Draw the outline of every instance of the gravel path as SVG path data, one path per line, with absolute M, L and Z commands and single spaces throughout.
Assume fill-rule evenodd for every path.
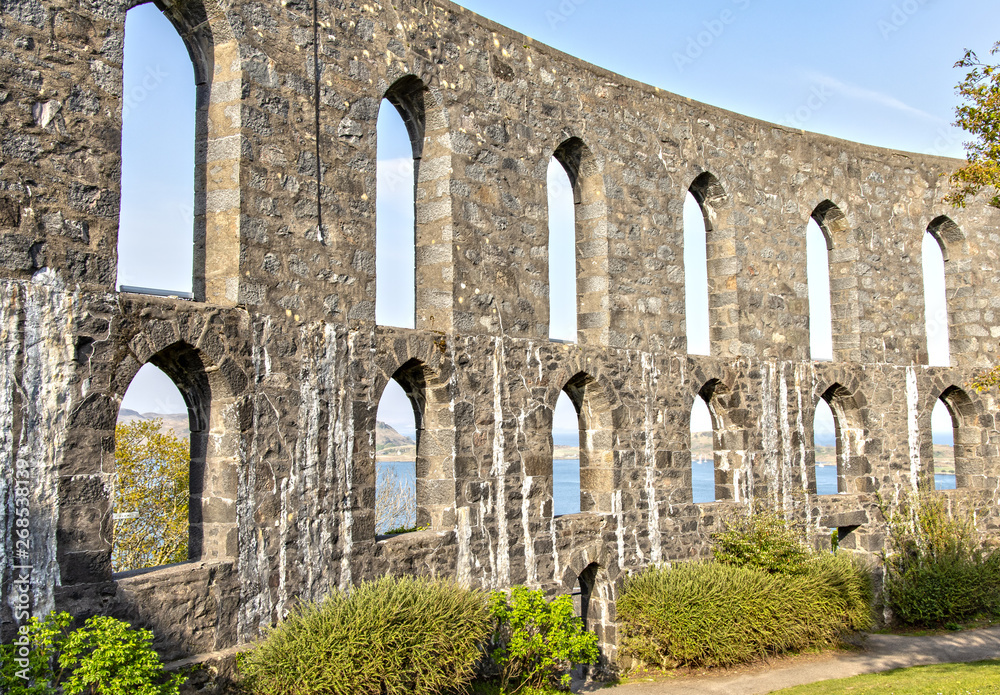
M 971 661 L 1000 658 L 1000 626 L 982 629 L 928 636 L 907 636 L 874 634 L 867 636 L 862 650 L 857 652 L 833 652 L 787 658 L 740 669 L 731 669 L 672 678 L 664 677 L 654 681 L 639 681 L 608 688 L 593 685 L 582 688 L 579 692 L 599 692 L 608 695 L 693 695 L 723 693 L 727 695 L 757 695 L 797 685 L 912 666 L 941 663 Z

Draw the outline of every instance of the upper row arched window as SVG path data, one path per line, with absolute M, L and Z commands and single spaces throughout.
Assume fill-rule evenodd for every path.
M 219 17 L 204 18 L 188 7 L 172 6 L 161 13 L 153 3 L 144 3 L 126 12 L 123 71 L 120 223 L 118 233 L 118 286 L 125 291 L 186 297 L 231 306 L 239 301 L 240 158 L 243 154 L 239 145 L 241 91 L 227 88 L 242 79 L 234 38 L 217 42 L 216 37 L 233 33 L 212 25 Z

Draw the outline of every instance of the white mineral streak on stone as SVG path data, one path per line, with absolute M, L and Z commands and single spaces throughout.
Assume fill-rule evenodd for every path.
M 525 565 L 527 577 L 526 582 L 527 586 L 534 588 L 538 587 L 537 565 L 534 550 L 534 544 L 531 532 L 530 515 L 530 496 L 533 478 L 525 475 L 522 484 L 522 495 L 521 514 L 524 539 L 524 545 Z
M 493 588 L 507 587 L 510 583 L 509 550 L 506 505 L 506 467 L 504 458 L 505 438 L 503 426 L 503 403 L 502 390 L 503 366 L 505 357 L 503 337 L 497 337 L 495 341 L 493 360 L 493 421 L 494 431 L 492 455 L 491 477 L 496 481 L 496 491 L 497 553 L 496 571 L 493 577 Z
M 472 571 L 471 540 L 472 532 L 469 507 L 463 506 L 457 509 L 457 527 L 456 531 L 458 543 L 456 565 L 456 579 L 460 586 L 467 588 L 472 587 Z
M 906 366 L 906 392 L 908 439 L 911 485 L 915 491 L 917 487 L 920 469 L 920 434 L 918 416 L 918 407 L 919 403 L 916 372 L 914 366 Z M 845 441 L 850 437 L 844 437 Z
M 340 354 L 337 342 L 337 333 L 333 324 L 325 324 L 324 329 L 324 352 L 321 364 L 321 391 L 331 398 L 336 394 L 337 400 L 326 405 L 326 454 L 322 459 L 316 472 L 316 488 L 309 491 L 314 500 L 315 512 L 308 518 L 299 520 L 300 525 L 309 527 L 311 531 L 308 536 L 318 554 L 315 566 L 310 565 L 309 581 L 313 599 L 317 599 L 329 590 L 327 573 L 323 570 L 331 560 L 336 529 L 335 516 L 330 508 L 329 492 L 339 478 L 337 468 L 338 461 L 343 460 L 344 421 L 346 381 L 344 370 L 344 361 L 337 359 Z M 346 484 L 350 487 L 352 480 L 352 469 L 347 469 L 346 474 Z M 372 445 L 369 451 L 374 451 L 374 427 L 370 434 Z M 349 516 L 351 512 L 349 506 L 344 513 Z M 347 428 L 348 433 L 353 432 L 353 428 Z
M 642 353 L 643 383 L 646 391 L 644 424 L 645 428 L 645 488 L 649 510 L 648 527 L 651 561 L 659 564 L 662 554 L 662 541 L 660 532 L 659 511 L 656 497 L 655 478 L 655 454 L 653 446 L 654 436 L 653 428 L 658 381 L 658 371 L 653 357 L 647 353 Z
M 792 511 L 794 500 L 791 494 L 793 482 L 792 475 L 794 461 L 790 460 L 792 456 L 791 435 L 791 429 L 788 411 L 789 406 L 787 378 L 784 361 L 780 370 L 779 399 L 782 452 L 781 479 L 783 502 L 783 506 L 787 513 Z
M 318 559 L 312 554 L 319 548 L 311 535 L 309 526 L 318 513 L 316 497 L 318 485 L 320 419 L 321 415 L 320 390 L 326 358 L 322 353 L 317 355 L 313 331 L 304 326 L 300 331 L 300 344 L 309 347 L 312 354 L 310 359 L 303 360 L 299 381 L 299 399 L 297 438 L 289 478 L 288 492 L 291 497 L 291 504 L 283 511 L 290 517 L 297 533 L 296 541 L 298 556 L 292 560 L 300 565 L 299 571 L 303 577 L 305 598 L 311 598 L 313 571 Z M 287 573 L 287 568 L 283 568 L 283 575 Z
M 257 463 L 261 461 L 260 450 L 260 439 L 263 433 L 261 428 L 253 427 L 248 454 L 242 458 L 248 463 L 239 467 L 239 492 L 237 500 L 241 588 L 238 627 L 240 639 L 245 641 L 255 639 L 270 623 L 272 597 L 267 586 L 258 579 L 265 574 L 268 563 L 266 548 L 261 533 L 254 520 L 254 506 L 257 502 Z M 262 346 L 270 339 L 270 317 L 263 317 L 259 330 L 254 326 L 254 338 L 251 345 L 251 360 L 254 371 L 256 388 L 260 388 L 265 377 L 269 372 Z M 265 394 L 260 394 L 254 401 L 254 422 L 260 424 L 263 410 L 275 410 Z
M 338 472 L 338 494 L 343 516 L 339 534 L 342 541 L 341 548 L 341 557 L 340 588 L 347 589 L 353 582 L 352 564 L 353 558 L 353 525 L 354 483 L 353 457 L 355 424 L 353 418 L 354 409 L 352 403 L 353 384 L 348 383 L 348 367 L 352 359 L 356 359 L 357 351 L 355 343 L 360 334 L 350 334 L 347 343 L 347 349 L 332 380 L 340 399 L 337 405 L 338 412 L 331 412 L 331 428 L 336 446 L 331 448 L 330 456 L 339 456 L 343 468 L 340 471 L 336 461 L 332 462 Z M 334 328 L 330 325 L 327 329 L 328 358 L 332 360 L 338 355 Z M 375 431 L 372 427 L 370 434 L 371 450 L 374 450 Z
M 808 470 L 806 460 L 806 445 L 803 415 L 803 376 L 802 371 L 806 366 L 801 364 L 795 366 L 795 387 L 797 402 L 796 429 L 799 439 L 798 455 L 799 459 L 800 477 L 803 489 L 808 487 Z M 807 528 L 810 527 L 812 507 L 808 502 L 803 505 L 806 518 Z
M 31 549 L 33 614 L 42 617 L 54 608 L 54 592 L 60 581 L 56 549 L 59 465 L 69 419 L 70 391 L 74 354 L 72 325 L 76 312 L 77 294 L 68 292 L 60 278 L 52 271 L 43 268 L 25 286 L 24 315 L 24 361 L 20 388 L 22 399 L 22 428 L 16 463 L 28 467 L 32 474 L 31 525 Z
M 771 482 L 777 480 L 778 476 L 777 466 L 778 430 L 777 415 L 775 406 L 774 377 L 773 365 L 769 364 L 762 370 L 761 383 L 761 425 L 763 466 L 761 468 L 766 485 L 765 494 L 769 494 L 772 502 L 776 505 L 777 501 L 776 490 L 772 489 Z M 752 480 L 752 472 L 747 470 L 748 477 Z
M 624 536 L 625 538 L 623 507 L 622 500 L 622 490 L 618 489 L 612 494 L 612 512 L 616 520 L 616 531 L 618 555 L 618 567 L 625 567 L 625 553 Z
M 12 483 L 15 479 L 13 427 L 14 413 L 14 396 L 16 385 L 16 367 L 21 345 L 18 327 L 18 316 L 21 295 L 18 285 L 8 283 L 0 287 L 0 342 L 5 348 L 0 359 L 0 504 L 4 504 L 4 518 L 7 522 L 3 529 L 3 546 L 4 552 L 0 553 L 0 579 L 7 576 L 8 557 L 7 550 L 15 548 L 12 536 L 14 521 Z M 0 587 L 0 601 L 10 599 L 8 582 L 1 582 Z

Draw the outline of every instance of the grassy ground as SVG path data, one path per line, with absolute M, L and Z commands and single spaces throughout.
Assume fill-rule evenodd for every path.
M 819 682 L 775 692 L 784 695 L 889 695 L 895 693 L 913 695 L 964 695 L 968 693 L 1000 693 L 1000 659 L 977 662 L 916 667 L 854 677 L 841 680 Z

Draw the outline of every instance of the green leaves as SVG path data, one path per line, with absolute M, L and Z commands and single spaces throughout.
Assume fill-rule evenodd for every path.
M 915 498 L 901 496 L 893 507 L 880 500 L 881 511 L 887 522 L 888 536 L 887 551 L 883 552 L 888 603 L 897 619 L 908 625 L 937 626 L 969 619 L 981 614 L 1000 616 L 1000 550 L 987 554 L 981 546 L 973 515 L 950 509 L 944 498 L 926 493 Z
M 490 613 L 494 621 L 494 629 L 490 644 L 490 656 L 499 671 L 502 686 L 514 693 L 524 686 L 537 687 L 547 683 L 568 687 L 570 680 L 569 670 L 573 664 L 595 664 L 599 656 L 596 634 L 586 631 L 582 620 L 575 615 L 572 596 L 564 595 L 547 602 L 542 590 L 530 590 L 522 586 L 511 588 L 509 595 L 503 592 L 492 592 L 489 601 Z
M 714 557 L 718 563 L 739 567 L 753 567 L 770 573 L 789 574 L 798 574 L 804 571 L 809 554 L 796 533 L 779 514 L 761 507 L 743 512 L 738 512 L 723 520 L 724 531 L 711 534 Z
M 17 641 L 0 647 L 0 682 L 4 687 L 2 692 L 14 695 L 177 695 L 185 677 L 179 674 L 165 675 L 159 657 L 152 648 L 153 634 L 147 630 L 136 630 L 126 623 L 107 616 L 96 616 L 88 619 L 82 628 L 68 632 L 72 619 L 68 613 L 50 613 L 45 620 L 32 619 L 23 631 L 27 643 L 28 661 L 27 680 L 18 659 L 23 653 Z
M 965 102 L 956 109 L 957 119 L 955 123 L 973 136 L 972 140 L 965 143 L 968 163 L 950 176 L 955 189 L 944 200 L 958 207 L 964 207 L 968 199 L 975 196 L 984 189 L 990 189 L 993 194 L 988 201 L 989 205 L 1000 208 L 1000 195 L 997 190 L 1000 186 L 1000 65 L 992 65 L 981 62 L 973 51 L 967 50 L 963 58 L 954 67 L 971 68 L 964 79 L 955 89 Z M 991 49 L 991 56 L 1000 52 L 1000 41 Z
M 483 595 L 449 581 L 420 578 L 385 578 L 354 587 L 348 592 L 334 591 L 321 603 L 306 603 L 290 613 L 282 624 L 271 630 L 264 642 L 241 658 L 240 668 L 254 692 L 265 695 L 427 695 L 447 691 L 470 682 L 489 628 L 489 616 Z
M 117 424 L 115 435 L 115 472 L 114 507 L 116 512 L 133 513 L 135 517 L 118 519 L 114 522 L 113 569 L 118 572 L 185 561 L 188 557 L 190 448 L 189 443 L 162 429 L 162 420 L 154 419 Z
M 797 574 L 771 573 L 756 567 L 693 562 L 669 567 L 650 567 L 630 579 L 618 604 L 623 652 L 656 667 L 736 665 L 770 655 L 833 642 L 843 633 L 869 627 L 871 592 L 869 571 L 845 555 L 826 555 L 811 557 Z

